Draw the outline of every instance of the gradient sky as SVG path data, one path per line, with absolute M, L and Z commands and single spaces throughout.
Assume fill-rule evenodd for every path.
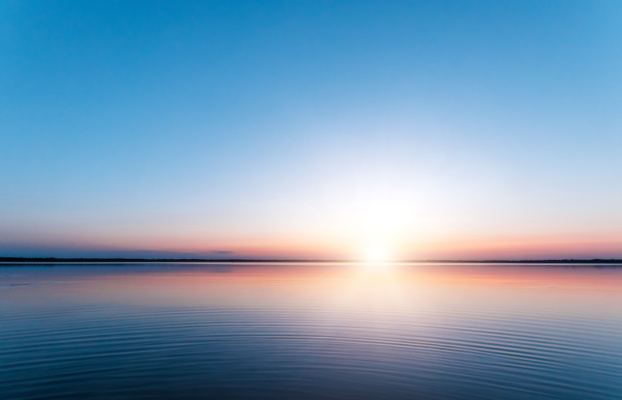
M 0 256 L 162 256 L 356 258 L 375 249 L 394 258 L 510 258 L 622 257 L 622 1 L 362 1 L 19 1 L 0 2 Z

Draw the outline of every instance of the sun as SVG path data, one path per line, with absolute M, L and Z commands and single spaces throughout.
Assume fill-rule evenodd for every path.
M 362 259 L 368 263 L 385 263 L 390 261 L 390 255 L 387 249 L 383 246 L 376 245 L 368 247 L 364 252 Z

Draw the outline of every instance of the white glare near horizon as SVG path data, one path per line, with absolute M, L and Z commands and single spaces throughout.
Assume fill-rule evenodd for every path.
M 361 190 L 353 200 L 351 209 L 346 215 L 346 222 L 355 245 L 359 250 L 359 258 L 367 262 L 381 263 L 395 261 L 403 250 L 404 244 L 413 230 L 414 224 L 414 210 L 417 206 L 412 193 L 408 193 L 404 188 L 386 187 L 386 185 L 371 186 Z
M 385 146 L 382 141 L 374 148 L 368 143 L 349 143 L 348 151 L 327 155 L 325 145 L 317 156 L 317 163 L 321 167 L 308 186 L 313 189 L 300 198 L 296 198 L 279 208 L 279 212 L 288 211 L 287 226 L 296 229 L 306 229 L 319 237 L 329 237 L 331 246 L 340 257 L 363 261 L 397 261 L 415 257 L 422 244 L 438 237 L 440 228 L 447 217 L 444 211 L 446 201 L 455 197 L 447 194 L 447 182 L 436 174 L 436 168 L 424 159 L 413 160 L 404 150 L 407 146 Z M 311 205 L 301 212 L 298 201 Z
M 383 263 L 391 261 L 391 257 L 387 249 L 383 247 L 379 246 L 374 246 L 366 249 L 362 257 L 362 261 L 369 263 Z

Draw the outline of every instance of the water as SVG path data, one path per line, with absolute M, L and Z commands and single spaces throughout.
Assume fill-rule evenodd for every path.
M 622 268 L 586 266 L 489 265 L 408 265 L 378 266 L 347 264 L 147 264 L 135 265 L 0 266 L 0 399 L 454 399 L 622 399 Z

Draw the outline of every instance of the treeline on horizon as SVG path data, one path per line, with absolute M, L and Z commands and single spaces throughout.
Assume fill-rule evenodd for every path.
M 253 262 L 262 263 L 275 262 L 279 263 L 288 262 L 361 262 L 360 260 L 320 259 L 263 259 L 241 258 L 219 259 L 197 258 L 97 258 L 83 258 L 31 257 L 0 257 L 0 263 L 5 262 L 46 262 L 50 263 L 71 262 L 85 262 L 89 263 L 98 262 L 125 262 L 129 263 L 150 262 L 230 262 L 234 263 Z M 564 264 L 581 263 L 618 264 L 622 264 L 622 259 L 600 259 L 538 259 L 516 260 L 505 260 L 501 259 L 493 260 L 445 260 L 441 259 L 392 261 L 392 262 L 415 263 L 505 263 L 522 264 L 547 263 Z

